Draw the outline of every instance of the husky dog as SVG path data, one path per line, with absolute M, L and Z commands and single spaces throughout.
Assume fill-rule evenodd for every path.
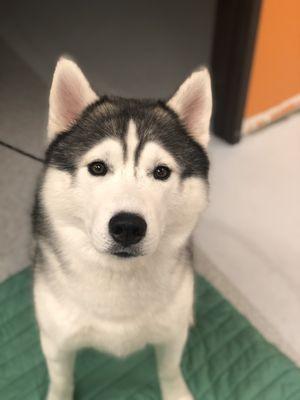
M 76 351 L 84 347 L 91 347 L 121 358 L 150 344 L 155 348 L 161 391 L 164 400 L 189 400 L 193 398 L 183 378 L 180 367 L 181 357 L 193 316 L 194 276 L 188 243 L 199 216 L 207 205 L 209 161 L 205 150 L 209 137 L 209 126 L 212 104 L 210 78 L 206 68 L 194 72 L 168 101 L 140 100 L 96 95 L 77 65 L 69 59 L 61 58 L 56 66 L 49 101 L 48 147 L 46 153 L 45 168 L 38 187 L 33 215 L 33 226 L 36 245 L 34 276 L 34 300 L 42 347 L 46 359 L 50 380 L 47 400 L 70 400 L 73 396 L 73 369 Z

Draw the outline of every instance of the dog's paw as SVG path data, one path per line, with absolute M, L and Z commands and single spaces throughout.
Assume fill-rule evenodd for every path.
M 176 396 L 171 399 L 174 400 L 194 400 L 194 398 L 188 390 L 187 391 L 185 394 L 182 394 L 178 397 Z
M 47 397 L 46 400 L 73 400 L 73 389 L 72 387 L 63 389 L 60 388 L 50 387 L 48 391 Z
M 194 400 L 194 397 L 188 392 L 185 394 L 183 394 L 179 396 L 175 395 L 169 396 L 164 397 L 164 400 Z
M 66 395 L 62 393 L 61 395 L 56 393 L 54 394 L 50 392 L 49 392 L 47 396 L 47 399 L 45 400 L 73 400 L 73 396 L 71 395 Z
M 54 394 L 50 392 L 49 392 L 47 396 L 47 399 L 45 400 L 73 400 L 73 396 L 72 395 L 68 395 L 62 394 L 60 395 L 56 393 Z
M 194 400 L 194 397 L 189 393 L 187 393 L 187 394 L 176 399 L 174 400 Z
M 163 387 L 163 400 L 194 400 L 194 398 L 183 380 L 181 380 L 180 384 L 167 386 Z

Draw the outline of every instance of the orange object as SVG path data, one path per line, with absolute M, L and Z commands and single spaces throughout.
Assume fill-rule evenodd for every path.
M 250 117 L 263 112 L 279 104 L 288 99 L 300 94 L 300 0 L 263 0 L 253 61 L 245 110 L 244 117 Z

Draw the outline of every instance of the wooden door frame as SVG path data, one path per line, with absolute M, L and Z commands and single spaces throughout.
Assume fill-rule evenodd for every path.
M 214 100 L 213 129 L 214 133 L 228 142 L 232 144 L 239 142 L 241 138 L 241 128 L 245 105 L 256 36 L 262 0 L 217 0 L 216 15 L 211 64 Z

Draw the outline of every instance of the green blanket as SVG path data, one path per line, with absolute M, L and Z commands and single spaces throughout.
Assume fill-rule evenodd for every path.
M 300 370 L 274 347 L 265 341 L 259 333 L 211 286 L 204 279 L 199 278 L 197 284 L 196 312 L 197 324 L 191 331 L 182 362 L 182 367 L 189 386 L 196 399 L 207 400 L 300 400 Z M 40 348 L 38 334 L 33 311 L 31 289 L 31 272 L 27 269 L 0 285 L 0 400 L 33 400 L 44 399 L 48 382 L 46 368 Z M 152 349 L 148 348 L 124 360 L 120 360 L 89 350 L 84 351 L 79 355 L 76 365 L 76 388 L 75 399 L 94 400 L 152 400 L 160 398 L 154 358 Z

